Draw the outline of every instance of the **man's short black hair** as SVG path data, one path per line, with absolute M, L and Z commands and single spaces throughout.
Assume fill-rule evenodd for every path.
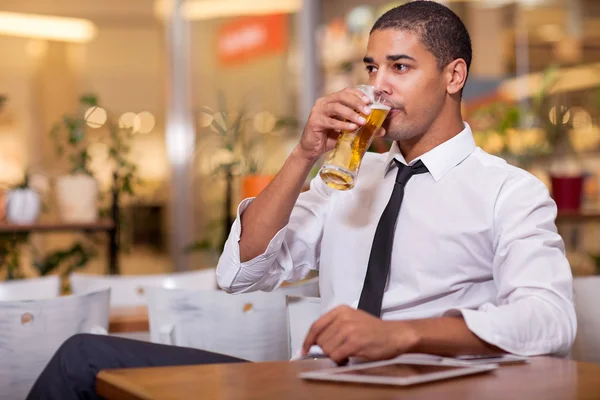
M 459 17 L 447 7 L 433 1 L 425 0 L 415 0 L 406 4 L 393 8 L 381 16 L 373 26 L 371 33 L 377 30 L 396 29 L 410 32 L 416 34 L 420 39 L 425 48 L 435 56 L 438 62 L 438 67 L 441 69 L 453 61 L 460 58 L 466 62 L 468 72 L 472 58 L 472 50 L 470 36 L 465 26 Z

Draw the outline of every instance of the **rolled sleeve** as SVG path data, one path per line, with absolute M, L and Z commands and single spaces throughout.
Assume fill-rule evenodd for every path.
M 231 293 L 241 293 L 259 290 L 272 291 L 281 285 L 285 281 L 296 281 L 302 279 L 313 269 L 318 269 L 320 246 L 326 212 L 329 206 L 329 192 L 323 189 L 323 183 L 318 177 L 311 182 L 310 190 L 301 194 L 294 207 L 288 224 L 275 234 L 262 254 L 249 261 L 241 262 L 239 243 L 242 232 L 241 216 L 254 198 L 246 199 L 239 205 L 236 219 L 233 224 L 217 267 L 217 282 L 222 289 Z
M 217 267 L 217 281 L 220 287 L 226 291 L 233 292 L 234 283 L 240 287 L 250 288 L 264 276 L 265 271 L 270 265 L 272 260 L 278 253 L 282 246 L 287 229 L 287 225 L 280 230 L 276 234 L 269 243 L 264 253 L 246 262 L 240 262 L 240 252 L 239 243 L 241 235 L 241 215 L 250 204 L 254 198 L 249 198 L 242 201 L 238 207 L 237 216 L 233 224 L 227 241 Z M 276 283 L 279 279 L 262 279 L 261 283 L 267 286 L 272 283 Z M 239 272 L 243 270 L 243 274 Z
M 497 289 L 496 304 L 487 303 L 476 309 L 452 309 L 446 315 L 462 314 L 469 329 L 481 339 L 510 353 L 526 356 L 554 354 L 565 355 L 569 352 L 576 334 L 576 320 L 573 302 L 572 276 L 570 267 L 565 255 L 564 245 L 555 225 L 556 207 L 545 186 L 534 177 L 524 174 L 507 183 L 498 197 L 495 220 L 495 250 L 493 266 L 493 274 Z

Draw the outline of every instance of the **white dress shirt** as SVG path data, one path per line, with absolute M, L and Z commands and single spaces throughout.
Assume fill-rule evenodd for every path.
M 556 207 L 545 186 L 535 177 L 476 147 L 470 128 L 467 123 L 461 133 L 418 158 L 427 166 L 429 173 L 414 175 L 407 184 L 396 228 L 389 279 L 383 299 L 382 318 L 386 320 L 415 319 L 462 314 L 469 329 L 481 339 L 506 351 L 520 355 L 567 354 L 576 334 L 576 320 L 572 297 L 572 274 L 564 252 L 564 244 L 555 227 Z M 242 202 L 217 268 L 217 281 L 225 291 L 237 293 L 259 290 L 272 291 L 283 282 L 300 280 L 312 269 L 319 269 L 320 290 L 324 312 L 343 304 L 356 308 L 361 293 L 373 239 L 379 219 L 392 193 L 396 174 L 393 158 L 407 164 L 395 143 L 388 154 L 366 153 L 354 189 L 347 191 L 337 191 L 330 188 L 318 177 L 312 180 L 310 190 L 300 195 L 287 225 L 274 236 L 264 254 L 244 263 L 240 263 L 239 242 L 241 231 L 240 216 L 253 199 L 247 199 Z

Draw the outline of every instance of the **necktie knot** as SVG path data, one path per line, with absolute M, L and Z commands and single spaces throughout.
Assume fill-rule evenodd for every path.
M 398 172 L 396 178 L 396 183 L 405 186 L 406 184 L 413 175 L 418 174 L 429 172 L 427 168 L 421 160 L 419 160 L 414 164 L 412 166 L 408 166 L 404 164 L 396 159 L 393 159 L 398 168 Z

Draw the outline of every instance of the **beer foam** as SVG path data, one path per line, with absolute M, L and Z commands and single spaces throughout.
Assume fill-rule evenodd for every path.
M 374 103 L 369 106 L 371 109 L 376 110 L 383 110 L 388 111 L 392 108 L 389 106 L 384 104 L 377 102 L 379 103 Z

